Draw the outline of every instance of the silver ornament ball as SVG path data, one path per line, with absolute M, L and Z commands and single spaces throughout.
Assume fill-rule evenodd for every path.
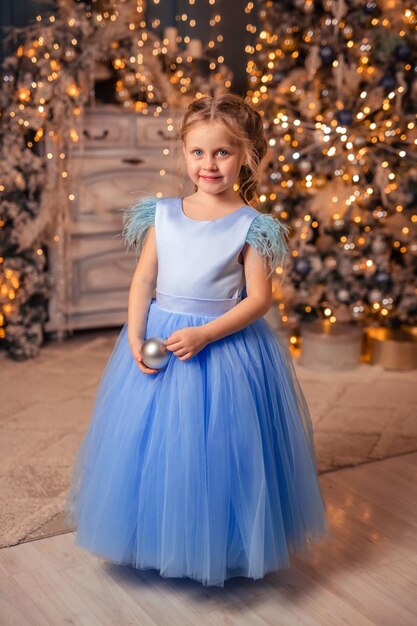
M 332 270 L 337 267 L 337 260 L 335 257 L 331 256 L 327 256 L 324 261 L 324 265 L 327 270 Z
M 349 301 L 350 295 L 348 290 L 344 288 L 338 290 L 337 295 L 338 300 L 341 302 L 347 303 Z
M 171 353 L 164 345 L 164 339 L 155 336 L 147 339 L 142 345 L 141 352 L 144 364 L 151 369 L 161 369 L 168 363 Z
M 368 295 L 369 302 L 374 303 L 381 302 L 382 297 L 382 293 L 380 290 L 376 289 L 371 289 Z
M 312 167 L 312 166 L 311 162 L 306 159 L 301 159 L 298 163 L 298 167 L 302 174 L 307 174 L 311 171 Z
M 376 237 L 373 241 L 371 245 L 372 252 L 375 254 L 379 254 L 385 251 L 387 246 L 386 242 L 380 237 Z

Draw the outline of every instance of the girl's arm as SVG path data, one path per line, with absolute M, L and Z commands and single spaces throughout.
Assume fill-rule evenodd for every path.
M 154 288 L 155 288 L 157 275 L 157 252 L 156 245 L 155 226 L 150 226 L 131 282 L 128 300 L 128 341 L 133 355 L 140 368 L 149 373 L 157 370 L 146 368 L 142 362 L 140 351 L 141 346 L 144 340 L 148 311 Z
M 267 276 L 263 259 L 252 246 L 246 243 L 242 251 L 244 262 L 244 269 L 245 273 L 247 297 L 240 302 L 231 309 L 213 320 L 201 326 L 206 334 L 207 342 L 212 342 L 238 331 L 250 324 L 263 315 L 269 310 L 272 300 L 272 279 L 271 275 Z

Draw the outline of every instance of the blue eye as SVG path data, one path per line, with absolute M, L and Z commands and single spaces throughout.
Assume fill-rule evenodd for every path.
M 225 157 L 229 155 L 229 154 L 228 150 L 224 149 L 220 149 L 219 148 L 218 153 L 221 157 Z M 203 151 L 200 149 L 193 149 L 191 153 L 198 157 L 202 155 Z

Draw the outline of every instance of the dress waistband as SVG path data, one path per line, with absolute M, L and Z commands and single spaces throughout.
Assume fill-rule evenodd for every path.
M 242 295 L 236 298 L 220 299 L 206 299 L 186 297 L 164 293 L 156 289 L 156 304 L 161 308 L 173 312 L 206 316 L 218 316 L 233 308 L 236 304 L 242 300 Z

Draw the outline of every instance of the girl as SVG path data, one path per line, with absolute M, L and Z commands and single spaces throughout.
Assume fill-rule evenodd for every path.
M 90 425 L 79 450 L 68 500 L 68 521 L 78 525 L 75 543 L 118 564 L 129 564 L 140 569 L 157 569 L 162 577 L 189 577 L 208 585 L 224 586 L 224 580 L 238 575 L 260 580 L 267 572 L 289 567 L 289 556 L 329 533 L 317 475 L 310 415 L 295 374 L 288 348 L 277 338 L 263 316 L 271 305 L 271 273 L 285 260 L 287 228 L 274 217 L 260 213 L 249 204 L 254 199 L 259 165 L 267 149 L 260 115 L 235 94 L 203 98 L 190 104 L 180 129 L 188 175 L 195 185 L 195 193 L 187 197 L 145 198 L 125 212 L 123 235 L 128 245 L 134 245 L 140 255 L 129 293 L 128 320 L 121 330 L 101 380 Z M 140 351 L 145 338 L 161 336 L 170 355 L 167 365 L 159 370 L 146 367 Z

